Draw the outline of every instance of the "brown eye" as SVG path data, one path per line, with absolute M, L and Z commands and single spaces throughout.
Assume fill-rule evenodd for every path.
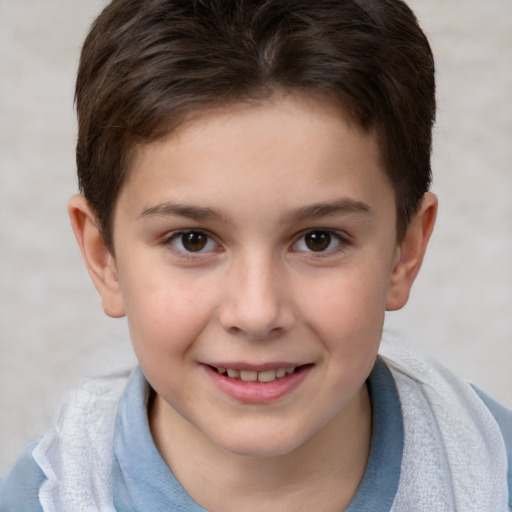
M 305 235 L 304 240 L 306 247 L 312 251 L 316 252 L 325 251 L 330 246 L 332 241 L 332 237 L 330 233 L 325 231 L 315 231 L 309 233 Z
M 297 251 L 313 253 L 320 253 L 324 252 L 327 253 L 336 249 L 347 242 L 341 235 L 336 232 L 325 230 L 312 230 L 303 235 L 293 246 L 293 250 Z
M 182 235 L 182 242 L 185 249 L 192 252 L 199 251 L 204 249 L 208 241 L 208 237 L 204 233 L 198 232 L 189 232 Z
M 171 237 L 170 244 L 176 249 L 182 252 L 195 253 L 204 252 L 214 250 L 217 246 L 215 242 L 205 233 L 201 231 L 188 231 L 177 233 Z

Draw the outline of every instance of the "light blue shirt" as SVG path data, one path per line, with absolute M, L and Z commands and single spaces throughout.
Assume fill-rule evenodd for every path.
M 120 400 L 114 433 L 113 454 L 113 490 L 115 509 L 121 512 L 155 512 L 172 510 L 178 512 L 205 512 L 205 509 L 191 499 L 164 462 L 152 440 L 147 417 L 148 404 L 152 391 L 138 366 L 134 371 Z M 373 424 L 370 456 L 361 484 L 346 512 L 389 512 L 395 497 L 399 482 L 404 440 L 402 418 L 398 393 L 392 375 L 383 361 L 379 357 L 367 382 L 371 399 Z M 38 497 L 38 491 L 45 478 L 31 455 L 39 440 L 34 440 L 25 450 L 0 484 L 0 512 L 42 512 Z M 512 489 L 512 413 L 477 390 L 482 399 L 497 419 L 507 444 L 509 456 L 509 489 Z

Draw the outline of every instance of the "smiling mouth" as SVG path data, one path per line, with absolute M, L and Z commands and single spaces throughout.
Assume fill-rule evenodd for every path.
M 308 365 L 302 366 L 294 366 L 271 369 L 263 371 L 247 370 L 243 370 L 211 366 L 211 368 L 219 374 L 230 379 L 246 382 L 252 382 L 269 383 L 286 377 L 298 371 Z

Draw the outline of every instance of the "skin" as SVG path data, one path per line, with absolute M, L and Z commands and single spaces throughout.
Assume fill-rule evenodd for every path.
M 437 200 L 427 193 L 401 244 L 397 244 L 394 192 L 381 166 L 375 137 L 348 125 L 341 112 L 326 101 L 285 94 L 256 105 L 222 109 L 200 115 L 160 142 L 140 147 L 114 210 L 114 256 L 108 252 L 97 229 L 94 215 L 81 195 L 71 199 L 68 211 L 88 269 L 100 294 L 105 312 L 112 317 L 127 315 L 134 348 L 143 371 L 157 395 L 149 414 L 152 435 L 162 456 L 187 491 L 202 506 L 213 511 L 307 510 L 340 511 L 349 504 L 363 475 L 369 452 L 371 433 L 371 407 L 365 381 L 376 359 L 386 310 L 400 309 L 406 302 L 435 221 Z M 232 397 L 217 386 L 210 365 L 237 368 L 242 364 L 250 368 L 308 365 L 299 383 L 279 398 L 253 404 Z M 187 251 L 182 231 L 193 230 L 207 243 Z M 327 240 L 327 245 L 311 243 L 312 235 Z

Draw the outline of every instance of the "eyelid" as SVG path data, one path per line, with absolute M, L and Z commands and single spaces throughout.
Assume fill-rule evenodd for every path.
M 311 228 L 301 232 L 296 238 L 291 248 L 293 252 L 301 252 L 310 255 L 314 255 L 318 257 L 323 257 L 331 255 L 344 250 L 350 243 L 350 237 L 342 232 L 328 228 Z M 327 233 L 338 240 L 339 244 L 334 248 L 321 251 L 298 249 L 295 248 L 302 239 L 309 234 L 314 233 Z
M 166 234 L 161 239 L 161 243 L 176 255 L 183 258 L 193 259 L 209 257 L 214 253 L 222 251 L 222 246 L 208 230 L 200 228 L 185 228 L 176 230 Z M 350 236 L 343 232 L 330 228 L 310 228 L 302 231 L 294 237 L 294 241 L 291 246 L 291 251 L 319 257 L 325 257 L 336 254 L 346 249 L 350 243 Z M 316 233 L 327 233 L 339 242 L 335 247 L 319 251 L 301 249 L 295 248 L 307 234 Z M 181 249 L 175 246 L 172 242 L 182 236 L 192 232 L 204 234 L 208 239 L 207 245 L 213 242 L 215 246 L 210 248 L 197 251 L 190 251 L 185 248 Z
M 215 239 L 207 230 L 198 228 L 187 228 L 183 229 L 177 230 L 167 234 L 162 238 L 162 244 L 166 246 L 175 254 L 181 257 L 192 258 L 204 257 L 209 255 L 220 248 L 220 244 Z M 212 242 L 215 244 L 215 248 L 203 249 L 196 251 L 190 251 L 185 248 L 181 249 L 175 246 L 172 242 L 179 239 L 184 235 L 189 233 L 197 233 L 204 234 L 208 239 L 207 244 Z

